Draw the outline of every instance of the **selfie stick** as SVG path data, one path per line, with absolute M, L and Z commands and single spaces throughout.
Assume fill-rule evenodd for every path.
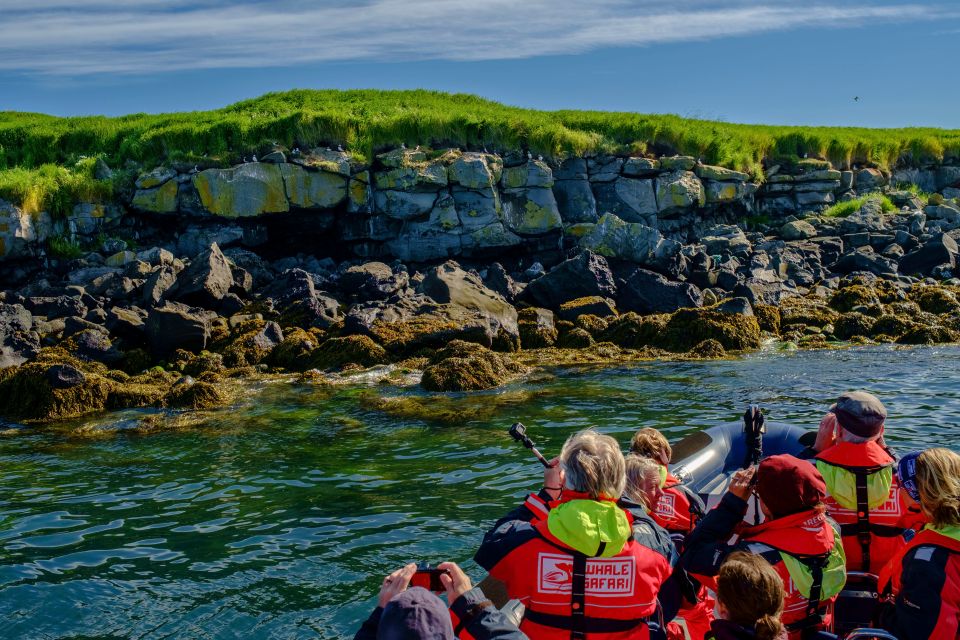
M 531 450 L 541 464 L 546 468 L 552 468 L 550 464 L 538 450 L 533 442 L 526 434 L 526 428 L 522 423 L 516 422 L 510 428 L 509 433 L 514 439 L 521 443 L 527 448 Z

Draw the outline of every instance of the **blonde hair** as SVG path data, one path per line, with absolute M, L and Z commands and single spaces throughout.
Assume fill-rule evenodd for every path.
M 645 457 L 657 460 L 661 459 L 661 454 L 664 454 L 668 463 L 672 458 L 672 449 L 667 439 L 657 430 L 653 428 L 643 428 L 636 432 L 631 440 L 630 449 L 631 453 L 635 453 Z
M 624 491 L 625 495 L 632 501 L 638 504 L 647 504 L 650 498 L 642 488 L 646 482 L 660 483 L 660 464 L 654 460 L 631 452 L 625 458 L 625 465 L 626 485 Z
M 565 485 L 575 491 L 588 494 L 593 499 L 607 498 L 618 499 L 623 493 L 625 482 L 625 464 L 623 455 L 616 440 L 609 436 L 601 434 L 591 428 L 571 435 L 564 445 L 560 455 L 560 464 L 566 475 Z
M 784 588 L 782 579 L 767 561 L 758 556 L 743 552 L 733 552 L 720 567 L 717 579 L 717 600 L 727 610 L 730 621 L 742 626 L 754 629 L 757 640 L 773 640 L 783 633 L 784 628 L 780 619 L 784 606 Z
M 932 448 L 921 453 L 916 462 L 916 483 L 924 510 L 928 512 L 935 528 L 953 525 L 960 525 L 960 456 L 947 448 Z

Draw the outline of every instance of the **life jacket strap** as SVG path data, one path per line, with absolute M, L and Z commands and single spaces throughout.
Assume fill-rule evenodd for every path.
M 857 529 L 856 534 L 861 550 L 861 572 L 869 572 L 871 563 L 870 554 L 871 530 L 869 518 L 868 495 L 868 473 L 862 469 L 854 472 L 856 485 L 857 517 Z
M 583 622 L 586 633 L 620 633 L 634 630 L 650 621 L 649 617 L 629 619 L 623 619 L 584 617 Z M 564 630 L 570 630 L 573 634 L 574 617 L 548 613 L 526 609 L 523 620 L 539 625 Z
M 587 559 L 586 555 L 579 552 L 573 552 L 573 558 L 571 600 L 571 611 L 570 622 L 571 640 L 584 640 L 587 632 L 585 611 L 586 601 L 585 593 L 586 579 L 586 569 Z
M 790 631 L 797 631 L 822 624 L 827 609 L 821 606 L 822 590 L 824 570 L 829 564 L 830 553 L 818 556 L 798 556 L 790 554 L 810 570 L 813 582 L 812 582 L 808 599 L 805 618 L 787 625 L 786 628 Z M 774 548 L 770 548 L 761 552 L 751 551 L 765 560 L 772 566 L 783 561 L 782 552 Z

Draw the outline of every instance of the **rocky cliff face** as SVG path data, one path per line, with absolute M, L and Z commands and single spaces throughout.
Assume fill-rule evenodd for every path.
M 11 202 L 0 205 L 0 261 L 42 255 L 44 242 L 53 235 L 91 237 L 123 228 L 161 227 L 190 235 L 190 228 L 223 241 L 233 236 L 252 246 L 271 241 L 270 235 L 303 239 L 305 252 L 320 244 L 343 255 L 424 263 L 448 258 L 530 253 L 579 244 L 609 257 L 623 257 L 646 265 L 665 260 L 680 245 L 700 238 L 711 226 L 754 218 L 776 219 L 821 210 L 832 204 L 899 183 L 912 183 L 927 191 L 941 191 L 947 199 L 960 195 L 960 166 L 901 169 L 890 175 L 872 167 L 840 172 L 824 161 L 804 160 L 792 166 L 770 166 L 762 180 L 752 181 L 748 174 L 699 163 L 696 158 L 681 156 L 656 158 L 604 156 L 574 157 L 555 163 L 518 153 L 502 155 L 454 150 L 434 152 L 400 148 L 377 156 L 371 164 L 357 162 L 346 152 L 327 149 L 275 151 L 259 161 L 226 168 L 156 168 L 139 176 L 131 197 L 116 203 L 80 203 L 66 219 L 54 221 L 46 214 L 27 215 Z

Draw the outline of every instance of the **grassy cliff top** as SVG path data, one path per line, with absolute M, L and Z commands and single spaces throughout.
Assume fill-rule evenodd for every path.
M 366 159 L 380 149 L 398 145 L 453 146 L 495 150 L 524 149 L 551 157 L 594 151 L 673 153 L 695 155 L 705 162 L 757 173 L 761 162 L 806 155 L 830 160 L 837 168 L 864 162 L 887 168 L 899 163 L 919 164 L 960 156 L 960 131 L 923 128 L 886 129 L 749 125 L 687 119 L 671 115 L 648 115 L 624 112 L 541 111 L 511 107 L 470 95 L 428 91 L 328 90 L 298 90 L 269 94 L 213 111 L 113 117 L 56 117 L 39 114 L 0 112 L 0 168 L 35 168 L 47 163 L 69 165 L 83 156 L 101 156 L 114 167 L 129 159 L 148 164 L 206 159 L 225 162 L 268 149 L 275 142 L 288 147 L 340 144 Z

